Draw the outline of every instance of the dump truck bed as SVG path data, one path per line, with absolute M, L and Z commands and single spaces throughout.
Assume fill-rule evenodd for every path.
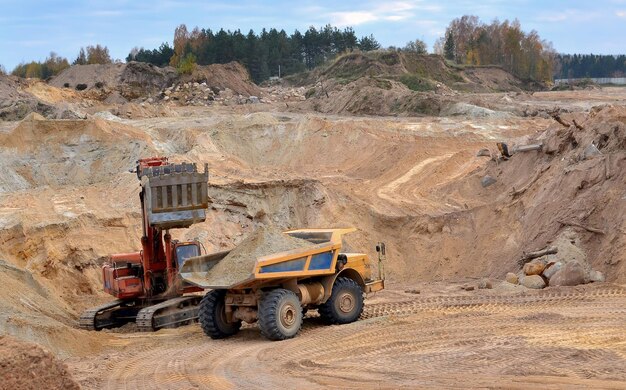
M 341 235 L 350 232 L 355 229 L 314 229 L 289 231 L 284 233 L 269 229 L 261 229 L 231 251 L 219 252 L 187 259 L 181 269 L 180 274 L 185 281 L 204 288 L 221 289 L 241 289 L 267 281 L 290 278 L 304 278 L 335 273 L 336 260 L 342 246 Z

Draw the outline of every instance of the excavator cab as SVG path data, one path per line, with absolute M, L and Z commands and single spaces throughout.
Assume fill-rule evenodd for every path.
M 177 265 L 177 268 L 180 269 L 186 259 L 193 257 L 200 256 L 201 252 L 200 243 L 197 241 L 193 241 L 189 242 L 174 242 L 174 259 Z

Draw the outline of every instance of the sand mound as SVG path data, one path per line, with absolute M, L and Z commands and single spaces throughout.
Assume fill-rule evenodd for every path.
M 100 119 L 80 120 L 40 120 L 30 119 L 21 121 L 13 130 L 6 133 L 0 133 L 0 144 L 4 146 L 0 152 L 0 192 L 46 185 L 82 185 L 111 180 L 111 176 L 133 168 L 137 159 L 156 153 L 151 140 L 144 132 L 130 126 Z
M 378 115 L 434 115 L 438 116 L 467 115 L 475 117 L 484 116 L 493 117 L 501 114 L 469 106 L 465 103 L 458 103 L 465 106 L 455 106 L 452 97 L 458 95 L 456 91 L 471 92 L 520 91 L 523 84 L 519 79 L 498 67 L 460 68 L 448 65 L 441 56 L 385 51 L 376 51 L 365 53 L 352 53 L 340 57 L 326 69 L 318 69 L 304 75 L 288 78 L 297 85 L 313 84 L 306 93 L 309 104 L 316 111 L 327 113 L 344 113 Z
M 75 65 L 65 70 L 51 80 L 50 85 L 59 88 L 65 87 L 74 88 L 81 83 L 86 86 L 85 95 L 102 100 L 112 99 L 118 102 L 122 99 L 131 100 L 157 94 L 169 86 L 187 82 L 206 82 L 208 87 L 224 90 L 228 88 L 238 94 L 246 96 L 254 95 L 259 96 L 262 92 L 252 81 L 246 69 L 240 64 L 236 62 L 225 64 L 214 64 L 206 66 L 197 66 L 192 74 L 179 77 L 173 67 L 157 67 L 151 64 L 136 62 L 131 62 L 126 64 L 88 65 Z
M 501 68 L 496 66 L 485 66 L 481 67 L 466 67 L 463 72 L 463 76 L 471 82 L 465 85 L 463 89 L 474 92 L 484 92 L 488 91 L 497 92 L 502 92 L 513 91 L 517 92 L 523 89 L 528 89 L 528 85 L 523 85 L 522 81 L 512 74 Z
M 65 87 L 74 89 L 79 84 L 86 84 L 87 90 L 95 88 L 96 83 L 102 83 L 103 86 L 114 87 L 118 86 L 122 72 L 126 66 L 125 64 L 92 64 L 88 65 L 74 65 L 66 69 L 50 80 L 49 84 L 58 88 L 63 88 Z
M 149 104 L 141 103 L 143 104 L 129 103 L 125 103 L 111 110 L 113 115 L 117 116 L 118 118 L 139 119 L 145 118 L 166 117 L 174 117 L 178 114 L 165 105 Z
M 420 93 L 412 91 L 398 81 L 366 76 L 358 79 L 346 85 L 333 79 L 321 88 L 315 87 L 309 103 L 315 111 L 327 113 L 342 113 L 376 115 L 390 115 L 394 114 L 415 115 L 439 115 L 447 99 L 432 93 Z
M 260 257 L 275 253 L 307 247 L 312 245 L 310 242 L 285 235 L 278 229 L 271 227 L 260 227 L 245 239 L 207 273 L 208 284 L 215 287 L 228 287 L 242 282 L 250 277 L 253 271 L 256 260 Z
M 0 387 L 13 390 L 28 389 L 79 389 L 78 385 L 72 378 L 64 364 L 59 361 L 49 352 L 36 345 L 19 341 L 7 336 L 0 336 L 0 376 L 2 380 Z
M 59 103 L 76 102 L 81 100 L 81 98 L 77 92 L 66 88 L 59 88 L 49 85 L 42 81 L 35 81 L 30 83 L 26 91 L 45 103 L 53 105 Z
M 76 89 L 78 85 L 84 85 L 83 89 L 87 95 L 95 98 L 106 99 L 112 94 L 119 93 L 124 99 L 134 99 L 157 91 L 171 84 L 176 77 L 176 71 L 170 67 L 160 68 L 150 64 L 144 63 L 131 62 L 126 64 L 105 64 L 75 65 L 65 70 L 51 80 L 50 85 L 59 88 L 69 88 Z
M 201 83 L 205 82 L 208 87 L 217 88 L 221 90 L 230 89 L 236 94 L 246 96 L 260 96 L 261 91 L 252 81 L 248 72 L 244 66 L 237 62 L 231 62 L 226 64 L 215 64 L 204 66 L 197 66 L 191 76 L 183 76 L 179 81 L 186 82 L 191 81 Z

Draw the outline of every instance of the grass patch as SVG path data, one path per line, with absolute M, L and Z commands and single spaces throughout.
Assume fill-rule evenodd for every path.
M 407 74 L 400 77 L 400 81 L 411 90 L 420 92 L 431 91 L 435 89 L 433 83 L 426 79 L 422 78 L 418 75 L 411 74 Z

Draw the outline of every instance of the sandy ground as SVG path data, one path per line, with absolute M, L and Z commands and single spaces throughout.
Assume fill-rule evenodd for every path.
M 176 116 L 111 122 L 98 120 L 45 123 L 0 123 L 0 260 L 0 331 L 44 346 L 65 361 L 75 379 L 85 388 L 420 388 L 529 388 L 626 388 L 626 299 L 624 251 L 614 250 L 615 258 L 595 260 L 593 267 L 606 273 L 608 283 L 536 291 L 501 283 L 505 273 L 518 270 L 517 259 L 528 243 L 523 208 L 507 194 L 511 188 L 482 188 L 477 175 L 490 160 L 475 154 L 481 147 L 495 151 L 495 142 L 523 143 L 554 123 L 551 119 L 515 117 L 439 117 L 407 118 L 327 115 L 311 112 L 286 112 L 284 107 L 177 108 Z M 209 162 L 211 208 L 206 222 L 172 234 L 177 238 L 198 238 L 210 252 L 234 247 L 259 225 L 273 225 L 279 228 L 356 226 L 359 231 L 347 237 L 347 247 L 375 256 L 374 243 L 385 240 L 389 251 L 386 266 L 389 289 L 368 299 L 362 320 L 352 325 L 325 327 L 311 312 L 299 337 L 282 342 L 266 342 L 255 326 L 247 326 L 233 339 L 218 341 L 207 339 L 197 325 L 151 333 L 88 332 L 77 329 L 76 320 L 83 309 L 111 299 L 101 292 L 99 268 L 107 254 L 139 250 L 140 225 L 137 177 L 129 172 L 136 159 L 148 155 L 168 155 L 175 161 Z M 605 103 L 625 105 L 626 88 L 522 95 L 493 94 L 480 97 L 501 104 L 548 108 L 558 106 L 575 112 Z M 461 284 L 477 285 L 484 276 L 493 280 L 494 290 L 462 291 Z M 612 186 L 612 199 L 626 199 L 623 186 Z M 591 249 L 596 236 L 588 232 L 579 232 Z M 519 183 L 528 182 L 534 172 L 520 173 Z M 44 131 L 50 137 L 45 145 L 39 141 Z
M 458 284 L 421 284 L 408 286 L 395 286 L 368 299 L 362 320 L 349 325 L 323 326 L 314 313 L 309 313 L 297 338 L 281 342 L 270 342 L 263 338 L 254 326 L 246 326 L 238 335 L 226 340 L 211 340 L 196 326 L 160 331 L 154 334 L 117 334 L 110 341 L 109 351 L 89 359 L 71 358 L 66 361 L 75 378 L 84 388 L 123 389 L 159 389 L 314 388 L 508 388 L 587 388 L 622 389 L 626 387 L 626 336 L 623 325 L 626 320 L 626 286 L 602 285 L 531 291 L 504 285 L 492 289 L 461 293 Z M 422 289 L 420 294 L 405 293 L 403 288 Z

